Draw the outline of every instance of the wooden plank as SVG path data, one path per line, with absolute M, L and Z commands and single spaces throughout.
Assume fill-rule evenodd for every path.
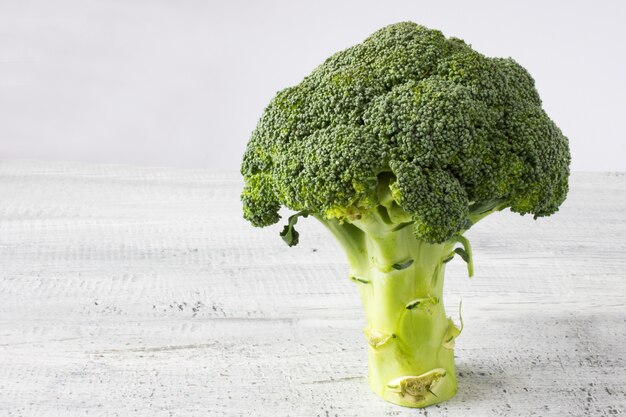
M 408 410 L 381 401 L 368 389 L 366 377 L 366 346 L 362 333 L 363 317 L 355 285 L 347 279 L 343 255 L 327 232 L 311 218 L 300 222 L 300 245 L 288 249 L 278 237 L 279 226 L 256 230 L 241 219 L 238 196 L 242 183 L 236 174 L 205 171 L 59 163 L 0 162 L 0 415 L 29 417 L 94 415 L 121 416 L 458 416 L 609 416 L 626 413 L 626 257 L 626 174 L 574 173 L 570 196 L 557 216 L 536 221 L 510 213 L 493 214 L 468 233 L 474 248 L 476 275 L 468 281 L 464 265 L 456 259 L 448 266 L 445 305 L 453 316 L 462 297 L 465 329 L 456 346 L 460 390 L 454 400 L 425 410 Z

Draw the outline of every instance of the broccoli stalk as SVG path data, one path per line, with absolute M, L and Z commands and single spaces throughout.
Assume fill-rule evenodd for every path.
M 404 221 L 410 216 L 392 203 L 389 178 L 387 174 L 380 181 L 377 188 L 379 201 L 386 203 L 373 210 L 360 213 L 349 222 L 313 214 L 332 234 L 340 244 L 350 265 L 349 279 L 359 286 L 367 324 L 363 332 L 368 345 L 369 382 L 373 391 L 388 401 L 408 407 L 422 407 L 440 402 L 453 397 L 457 389 L 453 349 L 456 337 L 460 335 L 462 328 L 455 325 L 452 319 L 446 316 L 443 304 L 443 283 L 446 264 L 458 255 L 467 263 L 469 276 L 473 276 L 473 262 L 470 243 L 460 232 L 441 243 L 428 243 L 415 237 L 411 222 Z M 307 215 L 306 211 L 292 215 L 280 235 L 290 247 L 298 242 L 299 234 L 295 229 L 298 217 Z M 468 227 L 490 214 L 501 209 L 501 201 L 495 201 L 472 210 Z
M 335 237 L 346 254 L 350 267 L 349 278 L 359 286 L 367 324 L 364 334 L 368 344 L 369 382 L 373 391 L 390 402 L 410 407 L 430 405 L 451 398 L 457 390 L 453 351 L 454 341 L 461 331 L 445 313 L 443 302 L 443 283 L 446 264 L 457 254 L 468 263 L 468 275 L 473 276 L 473 265 L 469 241 L 459 233 L 442 243 L 432 244 L 417 239 L 409 223 L 392 221 L 387 208 L 380 205 L 376 211 L 365 213 L 362 218 L 349 223 L 314 215 Z M 472 216 L 475 222 L 499 208 L 495 207 Z
M 296 211 L 280 234 L 289 247 L 298 243 L 299 235 L 294 227 L 300 217 L 313 216 L 329 229 L 344 250 L 350 265 L 349 278 L 359 286 L 367 323 L 365 334 L 369 347 L 369 379 L 372 389 L 387 401 L 410 407 L 423 407 L 449 399 L 456 392 L 453 347 L 460 330 L 445 313 L 442 298 L 445 264 L 457 255 L 467 263 L 469 276 L 473 274 L 472 251 L 464 233 L 482 218 L 506 208 L 523 215 L 531 212 L 535 218 L 554 214 L 567 196 L 570 157 L 567 139 L 544 112 L 531 75 L 512 59 L 486 58 L 460 40 L 409 22 L 402 22 L 381 29 L 359 44 L 331 56 L 299 84 L 280 91 L 267 107 L 248 144 L 241 167 L 245 182 L 242 197 L 244 217 L 259 228 L 279 222 L 281 206 Z
M 405 406 L 424 406 L 442 401 L 452 397 L 457 389 L 453 355 L 454 338 L 461 332 L 445 314 L 442 297 L 445 264 L 453 255 L 454 241 L 432 244 L 417 240 L 410 227 L 404 227 L 394 230 L 398 225 L 384 222 L 379 215 L 373 214 L 361 221 L 356 221 L 354 225 L 331 220 L 319 219 L 334 234 L 346 253 L 350 266 L 350 279 L 359 286 L 367 324 L 364 333 L 368 344 L 369 382 L 372 389 L 384 399 Z

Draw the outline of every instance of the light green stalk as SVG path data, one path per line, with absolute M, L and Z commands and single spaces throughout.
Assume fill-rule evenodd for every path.
M 372 389 L 385 400 L 408 407 L 423 407 L 444 401 L 454 396 L 457 388 L 453 355 L 454 338 L 461 332 L 445 314 L 442 297 L 445 264 L 453 254 L 455 241 L 438 244 L 429 244 L 415 239 L 411 226 L 397 229 L 397 224 L 390 223 L 387 217 L 369 214 L 364 218 L 343 224 L 316 216 L 336 237 L 346 253 L 351 267 L 350 278 L 359 285 L 367 323 L 364 334 L 369 345 L 369 382 Z

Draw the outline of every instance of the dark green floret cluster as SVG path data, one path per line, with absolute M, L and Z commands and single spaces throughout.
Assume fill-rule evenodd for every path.
M 280 91 L 270 102 L 250 139 L 242 165 L 245 187 L 242 196 L 245 217 L 256 226 L 266 226 L 279 221 L 279 207 L 316 214 L 323 218 L 349 222 L 381 206 L 379 186 L 382 179 L 389 186 L 395 203 L 409 216 L 417 238 L 431 243 L 442 242 L 468 228 L 474 216 L 490 210 L 510 207 L 512 211 L 539 217 L 555 213 L 568 192 L 569 159 L 568 141 L 543 110 L 533 80 L 526 70 L 510 58 L 489 58 L 475 51 L 463 41 L 410 22 L 403 22 L 380 29 L 362 43 L 333 55 L 297 85 Z

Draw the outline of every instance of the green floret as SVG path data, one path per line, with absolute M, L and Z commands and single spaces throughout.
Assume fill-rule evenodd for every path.
M 336 210 L 351 207 L 367 210 L 376 205 L 374 194 L 377 183 L 376 172 L 382 170 L 385 163 L 376 144 L 376 138 L 360 126 L 335 125 L 315 131 L 311 135 L 285 147 L 275 158 L 275 167 L 272 171 L 276 194 L 284 205 L 293 210 L 306 210 L 310 212 L 323 213 L 333 217 Z M 323 178 L 334 178 L 333 183 L 327 183 Z
M 365 334 L 370 346 L 370 385 L 381 397 L 398 404 L 418 408 L 450 398 L 456 390 L 453 347 L 460 330 L 445 315 L 442 302 L 443 276 L 446 263 L 458 255 L 468 263 L 468 272 L 473 273 L 472 251 L 464 233 L 486 215 L 505 209 L 537 218 L 555 213 L 567 196 L 570 158 L 568 140 L 544 111 L 531 75 L 511 58 L 492 58 L 482 55 L 460 39 L 446 37 L 440 32 L 407 21 L 380 29 L 359 44 L 331 56 L 296 85 L 278 92 L 265 109 L 248 143 L 241 169 L 245 183 L 242 195 L 244 217 L 257 227 L 277 223 L 281 206 L 295 211 L 280 234 L 289 246 L 297 245 L 300 236 L 294 227 L 299 217 L 311 216 L 320 221 L 337 239 L 350 262 L 350 279 L 360 286 L 368 324 Z
M 272 178 L 268 175 L 264 173 L 259 173 L 250 176 L 247 178 L 242 195 L 244 218 L 249 221 L 255 226 L 261 227 L 270 225 L 276 223 L 280 218 L 278 211 L 280 207 L 280 202 L 275 195 Z
M 392 161 L 402 161 L 411 160 L 423 167 L 440 168 L 449 166 L 457 155 L 475 145 L 477 127 L 485 122 L 483 104 L 475 100 L 468 88 L 439 77 L 431 77 L 420 81 L 410 81 L 398 85 L 385 94 L 377 97 L 367 108 L 364 115 L 365 127 L 376 134 L 379 141 L 390 148 L 393 156 Z
M 438 243 L 446 240 L 465 228 L 469 221 L 469 202 L 465 191 L 457 179 L 446 170 L 438 169 L 423 169 L 417 163 L 406 162 L 402 163 L 392 163 L 392 170 L 396 178 L 395 182 L 390 185 L 394 200 L 408 213 L 413 216 L 414 226 L 414 232 L 417 238 L 429 243 Z

